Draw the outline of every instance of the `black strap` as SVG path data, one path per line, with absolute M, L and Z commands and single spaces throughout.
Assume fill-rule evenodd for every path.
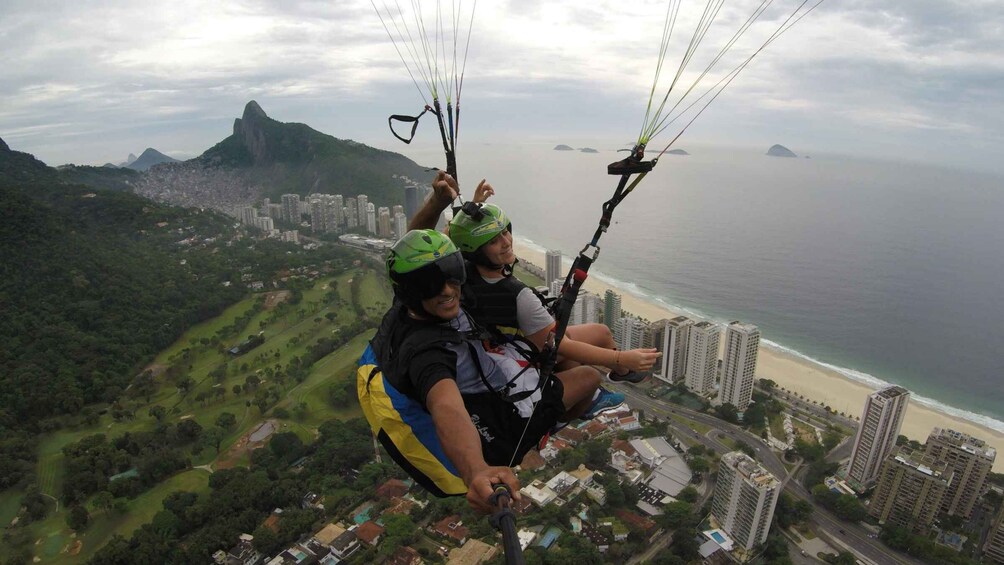
M 414 137 L 417 129 L 419 120 L 425 113 L 429 111 L 429 107 L 427 105 L 420 114 L 416 116 L 398 115 L 391 115 L 388 119 L 388 123 L 391 131 L 394 136 L 405 143 L 410 144 Z M 406 139 L 400 135 L 394 130 L 393 123 L 394 121 L 407 122 L 413 122 L 411 129 L 410 136 Z

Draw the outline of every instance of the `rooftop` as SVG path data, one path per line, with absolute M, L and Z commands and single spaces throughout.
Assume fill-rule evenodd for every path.
M 880 398 L 890 399 L 905 395 L 910 395 L 909 391 L 902 387 L 894 385 L 895 386 L 890 386 L 875 392 L 873 395 Z
M 779 482 L 777 478 L 753 459 L 741 451 L 735 451 L 723 455 L 721 459 L 721 463 L 734 468 L 750 483 L 760 488 L 775 488 L 779 486 Z
M 889 456 L 900 464 L 911 468 L 918 472 L 929 476 L 947 481 L 951 481 L 952 472 L 944 461 L 937 460 L 919 451 L 913 451 L 905 447 L 901 447 Z
M 964 451 L 981 456 L 987 459 L 994 460 L 996 456 L 996 449 L 987 445 L 985 441 L 955 430 L 938 428 L 936 426 L 929 435 L 933 438 L 939 438 L 950 443 L 955 446 Z

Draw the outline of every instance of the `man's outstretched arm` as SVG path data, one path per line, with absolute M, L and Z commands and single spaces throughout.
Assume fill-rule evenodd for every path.
M 457 469 L 468 490 L 467 499 L 472 508 L 483 513 L 488 513 L 494 510 L 488 502 L 494 491 L 492 484 L 504 483 L 510 488 L 514 500 L 520 500 L 518 479 L 509 467 L 493 467 L 488 465 L 484 459 L 479 436 L 465 407 L 456 382 L 451 379 L 444 379 L 437 382 L 429 391 L 426 398 L 426 405 L 432 416 L 438 438 L 447 456 Z

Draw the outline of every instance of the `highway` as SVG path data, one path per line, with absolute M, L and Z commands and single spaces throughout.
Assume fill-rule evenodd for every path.
M 806 500 L 813 504 L 814 511 L 810 521 L 824 540 L 834 540 L 833 547 L 844 545 L 861 560 L 872 565 L 898 564 L 925 565 L 920 561 L 893 551 L 876 539 L 870 538 L 871 532 L 858 524 L 844 521 L 812 501 L 811 495 L 804 487 L 791 477 L 780 458 L 762 442 L 760 438 L 734 425 L 707 414 L 695 411 L 658 399 L 649 398 L 646 394 L 647 389 L 607 383 L 608 388 L 612 386 L 628 398 L 628 404 L 636 409 L 643 409 L 647 416 L 654 416 L 669 422 L 670 427 L 678 437 L 700 442 L 720 455 L 733 450 L 718 440 L 719 434 L 723 434 L 735 440 L 741 440 L 755 449 L 757 461 L 783 482 L 785 491 L 797 499 Z M 712 428 L 705 436 L 687 426 L 669 418 L 673 414 L 681 416 Z M 792 553 L 793 560 L 799 551 L 795 549 Z

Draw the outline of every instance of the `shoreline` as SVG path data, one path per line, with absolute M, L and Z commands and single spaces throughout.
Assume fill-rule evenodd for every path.
M 843 412 L 853 417 L 860 417 L 866 399 L 876 388 L 848 377 L 835 369 L 794 354 L 763 340 L 758 357 L 756 377 L 770 379 L 789 391 L 829 406 L 836 412 Z M 1004 433 L 973 421 L 921 403 L 913 396 L 907 408 L 900 434 L 924 443 L 934 427 L 951 429 L 986 441 L 988 445 L 1000 451 L 1004 450 Z M 652 321 L 689 314 L 672 310 L 648 297 L 641 296 L 594 275 L 589 277 L 584 285 L 584 289 L 602 296 L 608 288 L 621 295 L 622 310 Z M 539 266 L 544 264 L 544 252 L 533 242 L 514 238 L 513 246 L 517 256 Z M 997 459 L 994 465 L 994 472 L 1004 472 L 1004 459 Z M 570 267 L 569 259 L 564 257 L 562 269 Z

